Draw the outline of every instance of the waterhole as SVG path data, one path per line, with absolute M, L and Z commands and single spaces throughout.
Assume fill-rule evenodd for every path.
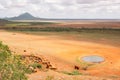
M 104 61 L 105 59 L 103 57 L 95 55 L 91 55 L 89 56 L 85 56 L 81 58 L 82 60 L 86 62 L 99 63 Z

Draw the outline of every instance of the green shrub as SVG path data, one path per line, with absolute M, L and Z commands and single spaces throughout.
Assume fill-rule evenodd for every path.
M 0 76 L 1 80 L 27 80 L 27 77 L 25 76 L 27 68 L 28 67 L 24 65 L 26 64 L 23 64 L 20 58 L 20 56 L 12 55 L 8 47 L 8 46 L 2 44 L 2 42 L 0 42 Z
M 37 63 L 34 63 L 29 65 L 29 66 L 33 67 L 35 70 L 36 68 L 41 69 L 42 68 L 41 64 Z

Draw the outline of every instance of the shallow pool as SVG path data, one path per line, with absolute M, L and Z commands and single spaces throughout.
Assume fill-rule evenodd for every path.
M 86 62 L 99 63 L 104 61 L 105 59 L 103 57 L 94 55 L 89 55 L 91 56 L 86 56 L 81 58 L 82 60 Z

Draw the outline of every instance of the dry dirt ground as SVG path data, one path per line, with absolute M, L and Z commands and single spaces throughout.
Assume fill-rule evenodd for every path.
M 76 76 L 67 75 L 65 74 L 50 70 L 46 72 L 39 71 L 36 73 L 29 75 L 29 79 L 32 80 L 45 80 L 45 78 L 49 76 L 53 76 L 55 80 L 120 80 L 120 47 L 117 47 L 110 45 L 96 43 L 83 41 L 68 40 L 61 38 L 56 37 L 58 36 L 52 36 L 34 35 L 26 34 L 11 32 L 4 31 L 0 31 L 0 41 L 2 41 L 10 47 L 11 51 L 12 51 L 16 54 L 34 54 L 43 56 L 47 59 L 56 67 L 58 71 L 73 71 L 74 69 L 74 65 L 76 65 L 82 67 L 80 63 L 76 60 L 79 60 L 81 57 L 91 55 L 96 55 L 101 56 L 106 60 L 103 62 L 90 67 L 86 70 L 79 69 L 81 70 L 79 71 L 83 74 L 82 75 Z M 26 50 L 26 52 L 23 51 Z

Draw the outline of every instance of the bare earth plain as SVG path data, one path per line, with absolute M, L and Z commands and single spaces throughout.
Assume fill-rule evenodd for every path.
M 51 62 L 57 69 L 57 71 L 54 71 L 50 70 L 46 72 L 39 71 L 36 73 L 29 75 L 29 80 L 46 80 L 44 79 L 48 76 L 54 76 L 54 80 L 120 80 L 120 48 L 119 46 L 115 46 L 104 44 L 94 42 L 79 40 L 69 39 L 59 37 L 61 36 L 53 35 L 49 36 L 45 35 L 36 35 L 26 34 L 14 32 L 10 32 L 2 30 L 0 32 L 0 40 L 2 41 L 10 47 L 11 51 L 18 54 L 33 54 L 43 56 Z M 79 64 L 80 59 L 84 56 L 88 56 L 89 55 L 95 55 L 102 56 L 105 60 L 104 62 L 95 64 L 92 66 L 88 67 L 88 69 L 86 70 L 81 70 L 83 69 L 78 70 L 83 74 L 74 76 L 61 73 L 58 71 L 73 71 L 74 69 L 74 65 L 80 66 L 80 68 L 82 67 L 80 63 Z M 26 50 L 26 52 L 23 51 Z

